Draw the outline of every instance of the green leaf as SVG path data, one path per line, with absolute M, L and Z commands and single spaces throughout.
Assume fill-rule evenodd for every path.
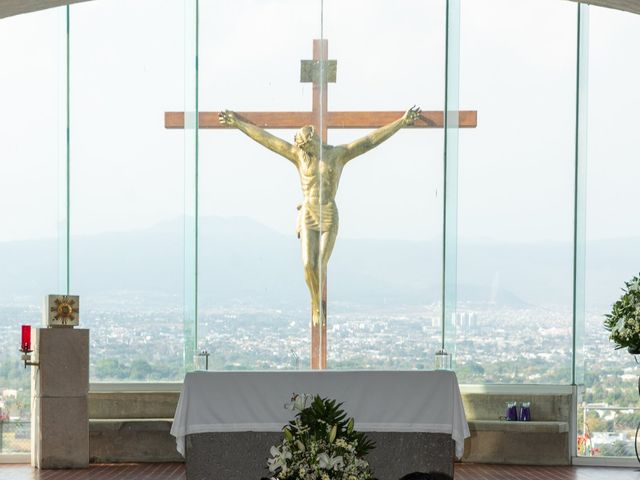
M 329 434 L 329 439 L 328 439 L 330 444 L 334 442 L 337 434 L 337 425 L 333 425 Z

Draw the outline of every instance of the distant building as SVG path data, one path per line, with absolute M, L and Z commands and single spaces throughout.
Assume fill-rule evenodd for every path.
M 12 398 L 16 399 L 17 397 L 18 391 L 15 389 L 3 389 L 2 392 L 2 398 L 6 399 L 11 398 Z
M 613 444 L 616 442 L 627 442 L 628 436 L 626 432 L 592 432 L 591 437 L 592 442 L 594 446 L 609 444 Z

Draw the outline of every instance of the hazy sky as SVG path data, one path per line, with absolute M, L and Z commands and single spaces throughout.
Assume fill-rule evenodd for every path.
M 462 0 L 460 107 L 478 110 L 479 128 L 460 132 L 459 234 L 466 238 L 570 241 L 572 227 L 576 4 L 557 0 Z M 184 206 L 184 134 L 163 129 L 163 111 L 184 109 L 184 5 L 180 0 L 98 0 L 71 7 L 71 84 L 72 232 L 78 234 L 144 227 L 182 215 Z M 61 9 L 0 20 L 0 216 L 0 240 L 55 236 L 58 211 L 58 161 L 64 124 L 59 97 L 63 62 Z M 325 0 L 322 32 L 329 41 L 329 57 L 338 60 L 337 82 L 329 87 L 329 110 L 402 110 L 416 103 L 426 110 L 442 110 L 444 90 L 444 0 Z M 311 58 L 312 39 L 320 37 L 321 5 L 318 0 L 201 0 L 200 110 L 308 110 L 311 104 L 311 86 L 299 83 L 299 60 Z M 640 177 L 638 124 L 635 114 L 640 106 L 640 17 L 591 7 L 589 154 L 589 234 L 592 238 L 640 235 L 634 195 Z M 341 217 L 340 236 L 426 239 L 441 236 L 443 130 L 405 130 L 345 169 L 337 199 Z M 290 164 L 235 131 L 204 131 L 200 135 L 200 211 L 202 215 L 249 216 L 281 232 L 292 233 L 301 196 L 296 172 Z M 346 143 L 366 131 L 332 131 L 329 143 Z M 294 131 L 275 131 L 290 141 Z

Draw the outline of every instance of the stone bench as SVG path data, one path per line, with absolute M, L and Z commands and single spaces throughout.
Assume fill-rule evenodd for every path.
M 471 435 L 465 442 L 465 452 L 462 461 L 476 463 L 547 465 L 568 465 L 571 461 L 569 434 L 569 426 L 572 402 L 570 394 L 507 394 L 463 393 L 463 401 Z M 499 420 L 500 415 L 504 415 L 506 401 L 531 401 L 533 421 L 525 422 Z
M 177 452 L 175 438 L 169 434 L 180 392 L 90 392 L 88 397 L 89 415 L 89 454 L 91 463 L 146 462 L 183 462 L 184 458 Z
M 463 462 L 488 463 L 564 465 L 570 464 L 569 421 L 571 417 L 571 394 L 506 394 L 472 393 L 465 392 L 463 387 L 462 397 L 472 437 L 466 440 Z M 171 423 L 179 396 L 179 392 L 123 392 L 93 393 L 89 393 L 90 438 L 90 455 L 92 463 L 109 462 L 168 462 L 185 461 L 175 448 L 175 438 L 170 435 Z M 508 422 L 499 420 L 499 416 L 504 414 L 505 401 L 531 401 L 533 422 Z M 261 459 L 267 459 L 268 449 L 262 455 Z
M 169 434 L 173 419 L 94 419 L 89 421 L 89 454 L 91 463 L 147 462 L 184 462 L 183 457 L 177 452 L 175 438 Z

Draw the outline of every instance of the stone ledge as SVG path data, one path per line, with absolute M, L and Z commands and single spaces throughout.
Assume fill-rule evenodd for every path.
M 468 420 L 469 427 L 470 431 L 492 431 L 516 433 L 566 433 L 570 430 L 568 422 L 556 421 L 531 421 L 525 422 L 496 420 Z
M 156 419 L 146 418 L 144 419 L 91 419 L 89 422 L 89 430 L 92 432 L 100 432 L 125 430 L 146 431 L 169 432 L 172 426 L 173 419 L 164 418 Z
M 155 418 L 173 418 L 179 398 L 180 392 L 89 392 L 89 419 L 132 419 Z

